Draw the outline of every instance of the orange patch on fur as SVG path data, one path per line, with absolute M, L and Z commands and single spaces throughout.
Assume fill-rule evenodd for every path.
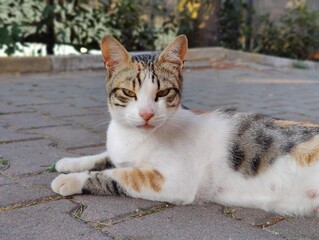
M 287 127 L 295 125 L 311 127 L 319 127 L 319 125 L 314 124 L 310 122 L 298 122 L 287 120 L 276 120 L 275 123 L 277 126 L 283 127 Z
M 293 148 L 291 154 L 295 159 L 299 165 L 303 166 L 307 164 L 308 165 L 312 164 L 315 161 L 319 160 L 319 135 L 317 135 L 310 140 L 306 142 L 302 143 L 298 145 Z
M 116 170 L 116 174 L 120 179 L 122 184 L 123 184 L 133 189 L 139 193 L 142 189 L 149 188 L 153 189 L 153 191 L 157 192 L 161 191 L 163 183 L 164 183 L 164 178 L 161 173 L 156 170 L 150 169 L 133 168 L 131 169 L 118 169 Z
M 200 110 L 196 109 L 189 110 L 192 112 L 195 114 L 201 115 L 199 114 L 209 113 L 209 111 Z

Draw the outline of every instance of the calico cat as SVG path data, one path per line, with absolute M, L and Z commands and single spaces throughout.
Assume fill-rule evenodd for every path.
M 106 81 L 106 87 L 108 95 L 108 106 L 112 119 L 107 132 L 107 152 L 96 155 L 76 158 L 63 158 L 56 163 L 56 170 L 67 174 L 60 174 L 51 184 L 53 191 L 64 196 L 83 193 L 88 194 L 115 195 L 181 204 L 187 204 L 205 202 L 215 202 L 225 205 L 258 208 L 283 214 L 296 215 L 308 215 L 319 214 L 319 125 L 280 120 L 259 114 L 241 113 L 220 110 L 202 114 L 194 113 L 181 107 L 181 101 L 183 82 L 182 72 L 184 60 L 187 52 L 187 37 L 181 34 L 159 55 L 141 55 L 131 57 L 122 45 L 112 36 L 104 37 L 101 44 L 102 54 L 108 74 Z

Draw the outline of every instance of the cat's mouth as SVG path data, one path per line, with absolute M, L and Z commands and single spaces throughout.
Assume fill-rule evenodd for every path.
M 155 126 L 150 125 L 147 123 L 145 123 L 145 124 L 137 126 L 139 128 L 147 130 L 152 129 L 156 128 L 155 127 Z

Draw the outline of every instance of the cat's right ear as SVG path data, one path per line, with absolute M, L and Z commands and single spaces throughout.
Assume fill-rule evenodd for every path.
M 120 65 L 122 66 L 126 64 L 130 64 L 131 60 L 131 57 L 124 47 L 112 36 L 107 35 L 103 37 L 101 44 L 101 50 L 106 69 L 108 70 L 109 74 L 110 74 Z

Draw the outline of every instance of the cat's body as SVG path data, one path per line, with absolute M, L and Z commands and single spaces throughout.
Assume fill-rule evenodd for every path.
M 215 202 L 227 205 L 259 208 L 284 214 L 303 215 L 310 215 L 318 212 L 319 200 L 319 126 L 275 119 L 258 114 L 237 113 L 233 111 L 215 111 L 202 114 L 196 114 L 180 106 L 182 83 L 181 71 L 187 47 L 186 37 L 180 36 L 158 57 L 151 56 L 135 57 L 132 61 L 125 51 L 113 38 L 107 37 L 102 44 L 102 51 L 109 74 L 107 85 L 109 96 L 109 106 L 112 117 L 107 133 L 107 152 L 89 157 L 60 159 L 55 168 L 60 172 L 81 172 L 58 176 L 52 183 L 52 188 L 55 192 L 65 195 L 87 193 L 111 195 L 112 194 L 182 204 L 206 202 Z

